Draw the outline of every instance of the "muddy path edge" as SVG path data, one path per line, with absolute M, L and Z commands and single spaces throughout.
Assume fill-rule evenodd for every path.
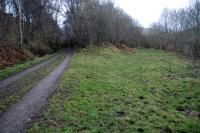
M 41 62 L 33 65 L 29 67 L 14 74 L 9 76 L 10 77 L 8 77 L 4 79 L 0 80 L 0 88 L 3 88 L 9 85 L 10 84 L 11 84 L 24 76 L 38 69 L 47 64 L 54 59 L 60 55 L 63 50 L 61 51 L 60 51 L 56 53 L 55 53 L 48 58 Z
M 37 83 L 23 98 L 21 101 L 13 105 L 4 113 L 0 116 L 0 133 L 19 133 L 24 132 L 24 128 L 25 128 L 27 124 L 31 122 L 33 117 L 39 113 L 42 108 L 47 102 L 48 98 L 55 90 L 55 86 L 58 81 L 59 77 L 60 77 L 64 70 L 68 68 L 71 60 L 72 58 L 73 53 L 71 49 L 67 49 L 66 52 L 67 52 L 67 56 L 61 64 L 57 67 L 48 75 Z

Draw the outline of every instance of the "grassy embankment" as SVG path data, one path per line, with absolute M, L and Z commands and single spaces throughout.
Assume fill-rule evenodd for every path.
M 66 70 L 56 92 L 52 97 L 48 105 L 41 114 L 39 118 L 34 122 L 29 132 L 49 133 L 58 132 L 102 132 L 106 133 L 115 132 L 144 132 L 148 133 L 165 132 L 181 132 L 196 133 L 200 132 L 200 123 L 197 115 L 200 108 L 200 78 L 193 78 L 187 65 L 188 62 L 180 58 L 176 57 L 171 52 L 149 49 L 138 49 L 136 54 L 124 53 L 113 47 L 109 47 L 99 48 L 93 47 L 82 50 L 80 53 L 75 53 L 70 68 Z
M 0 88 L 0 113 L 1 113 L 7 109 L 11 104 L 15 103 L 21 99 L 36 83 L 47 75 L 57 67 L 64 59 L 66 56 L 66 52 L 65 54 L 64 52 L 59 55 L 51 60 L 49 63 L 34 71 L 30 73 L 13 83 L 9 85 L 4 88 Z M 45 58 L 49 58 L 49 56 L 45 56 L 47 57 L 39 58 L 31 62 L 28 62 L 24 64 L 20 64 L 15 66 L 12 68 L 8 68 L 3 71 L 10 73 L 9 72 L 10 69 L 14 71 L 20 70 L 32 64 L 34 64 L 43 60 L 45 60 Z

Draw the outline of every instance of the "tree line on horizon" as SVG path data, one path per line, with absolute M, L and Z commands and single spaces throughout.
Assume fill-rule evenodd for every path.
M 121 9 L 115 6 L 113 2 L 109 1 L 95 0 L 65 0 L 65 4 L 68 9 L 67 13 L 66 14 L 65 29 L 66 33 L 68 33 L 70 41 L 81 46 L 85 46 L 89 45 L 94 44 L 100 45 L 101 43 L 108 42 L 113 44 L 124 43 L 132 47 L 136 47 L 140 45 L 142 43 L 143 39 L 141 32 L 142 32 L 142 29 L 138 22 L 134 19 L 128 15 Z
M 164 10 L 158 22 L 155 23 L 151 25 L 151 26 L 145 34 L 146 38 L 146 42 L 147 42 L 145 47 L 149 47 L 161 49 L 165 49 L 184 54 L 193 57 L 193 59 L 196 59 L 200 57 L 200 0 L 190 0 L 190 5 L 186 8 L 173 10 L 165 9 Z
M 109 0 L 0 0 L 0 44 L 4 44 L 15 43 L 22 48 L 26 48 L 36 52 L 42 50 L 46 52 L 50 50 L 55 50 L 63 46 L 69 45 L 79 47 L 84 47 L 90 45 L 99 45 L 106 42 L 115 44 L 120 43 L 124 43 L 133 47 L 135 47 L 143 42 L 143 37 L 141 33 L 142 29 L 138 22 L 134 19 L 128 15 L 121 9 L 115 6 L 114 3 Z
M 91 45 L 101 45 L 104 43 L 110 43 L 115 45 L 120 44 L 125 44 L 131 47 L 145 47 L 150 48 L 165 49 L 181 53 L 192 56 L 196 58 L 200 57 L 200 0 L 191 0 L 189 6 L 183 9 L 173 10 L 165 9 L 162 14 L 160 20 L 144 31 L 144 30 L 137 20 L 134 19 L 117 6 L 111 0 L 0 0 L 0 45 L 12 43 L 15 43 L 23 49 L 29 49 L 32 51 L 42 51 L 46 53 L 53 50 L 55 51 L 60 48 L 68 46 L 79 47 L 85 47 Z

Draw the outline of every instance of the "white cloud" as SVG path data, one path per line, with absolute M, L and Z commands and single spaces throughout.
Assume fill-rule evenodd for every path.
M 172 9 L 183 8 L 187 6 L 189 0 L 114 0 L 117 6 L 121 7 L 126 12 L 134 18 L 138 20 L 142 26 L 147 27 L 152 23 L 157 21 L 159 18 L 164 8 L 168 8 Z

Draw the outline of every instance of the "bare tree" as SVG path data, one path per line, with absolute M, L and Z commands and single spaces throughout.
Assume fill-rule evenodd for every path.
M 159 22 L 154 25 L 154 27 L 150 28 L 151 32 L 148 33 L 147 39 L 150 43 L 151 47 L 155 47 L 153 45 L 157 44 L 163 47 L 161 48 L 164 49 L 172 50 L 175 52 L 181 52 L 184 54 L 188 55 L 193 56 L 194 59 L 200 57 L 200 27 L 200 1 L 198 0 L 192 0 L 189 7 L 184 9 L 174 10 L 170 10 L 166 9 L 164 10 Z M 151 41 L 154 40 L 154 42 Z
M 21 41 L 20 42 L 21 48 L 23 48 L 23 35 L 22 22 L 22 13 L 21 4 L 20 0 L 16 0 L 17 5 L 18 3 L 18 8 L 19 12 L 18 10 L 19 14 L 19 21 L 20 33 L 20 37 Z
M 81 46 L 85 46 L 91 44 L 100 44 L 104 42 L 109 42 L 114 44 L 122 42 L 126 43 L 131 46 L 136 46 L 140 44 L 142 39 L 141 38 L 141 32 L 139 24 L 122 10 L 118 8 L 115 7 L 113 2 L 109 1 L 87 0 L 83 1 L 75 0 L 66 0 L 65 3 L 67 11 L 66 14 L 66 21 L 65 23 L 67 28 L 71 28 L 72 29 L 68 31 L 72 31 L 71 35 L 73 35 L 71 38 L 75 44 L 79 44 Z

